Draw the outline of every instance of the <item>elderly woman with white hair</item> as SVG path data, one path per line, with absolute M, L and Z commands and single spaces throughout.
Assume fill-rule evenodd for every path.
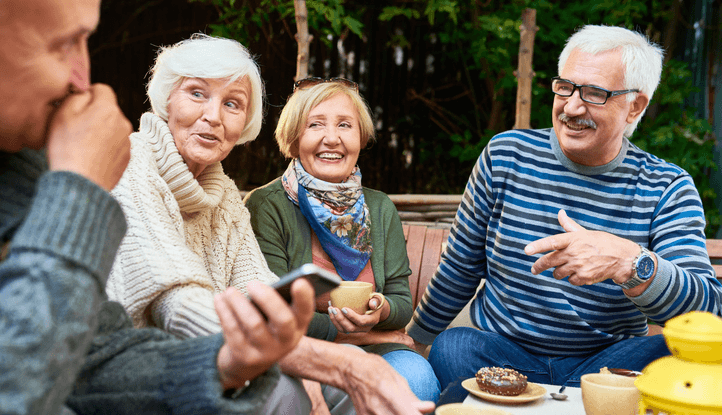
M 131 160 L 122 178 L 112 193 L 121 205 L 128 222 L 128 230 L 116 257 L 106 288 L 109 297 L 125 306 L 136 327 L 156 326 L 183 339 L 221 332 L 221 327 L 214 306 L 214 295 L 232 286 L 244 292 L 250 282 L 272 283 L 279 279 L 269 268 L 252 231 L 249 214 L 233 181 L 224 174 L 221 163 L 235 145 L 256 139 L 262 124 L 263 84 L 256 64 L 243 46 L 233 40 L 197 35 L 161 50 L 147 88 L 153 111 L 142 116 L 139 131 L 131 135 Z M 330 386 L 324 396 L 333 414 L 418 414 L 433 411 L 433 403 L 418 400 L 402 377 L 381 358 L 375 359 L 363 351 L 304 336 L 296 348 L 278 362 L 284 374 L 271 397 L 259 397 L 268 401 L 263 413 L 308 414 L 312 410 L 299 378 L 320 382 Z
M 213 301 L 214 294 L 233 286 L 244 292 L 248 282 L 255 280 L 270 283 L 278 279 L 268 268 L 253 234 L 248 214 L 235 184 L 223 171 L 221 162 L 235 146 L 256 139 L 262 124 L 263 84 L 256 64 L 242 45 L 232 40 L 198 35 L 162 50 L 157 58 L 147 90 L 153 112 L 142 114 L 139 131 L 131 135 L 131 160 L 125 173 L 111 194 L 120 202 L 128 222 L 128 232 L 118 252 L 106 289 L 110 299 L 120 302 L 132 317 L 135 327 L 157 326 L 182 338 L 194 337 L 218 332 L 220 327 Z

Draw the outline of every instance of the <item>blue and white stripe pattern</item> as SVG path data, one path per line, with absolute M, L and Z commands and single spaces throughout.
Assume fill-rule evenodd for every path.
M 691 177 L 682 169 L 643 151 L 626 140 L 618 157 L 604 166 L 588 167 L 576 164 L 563 156 L 553 129 L 509 131 L 495 136 L 482 153 L 471 175 L 449 237 L 447 248 L 408 329 L 412 338 L 428 344 L 440 333 L 472 298 L 471 320 L 480 329 L 503 334 L 533 353 L 548 355 L 584 355 L 623 339 L 647 334 L 647 317 L 660 323 L 691 310 L 702 310 L 721 315 L 722 285 L 716 279 L 706 251 L 704 230 L 705 218 L 700 198 Z M 659 265 L 655 280 L 641 296 L 630 298 L 610 279 L 594 285 L 574 287 L 566 280 L 554 280 L 551 269 L 535 276 L 530 273 L 531 266 L 542 254 L 527 256 L 523 250 L 528 243 L 544 237 L 565 232 L 556 219 L 560 209 L 586 229 L 604 231 L 636 242 L 656 253 Z M 484 278 L 487 282 L 475 298 L 475 290 Z

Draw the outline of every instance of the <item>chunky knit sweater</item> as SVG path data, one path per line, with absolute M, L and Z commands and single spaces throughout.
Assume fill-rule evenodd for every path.
M 625 139 L 619 155 L 605 166 L 588 167 L 577 164 L 565 157 L 552 129 L 511 131 L 495 136 L 481 154 L 469 180 L 439 266 L 407 330 L 411 337 L 428 345 L 471 300 L 471 320 L 480 329 L 505 335 L 533 353 L 562 356 L 585 355 L 624 339 L 647 334 L 647 318 L 662 323 L 675 316 L 694 310 L 708 311 L 718 315 L 722 314 L 722 286 L 716 279 L 705 248 L 705 218 L 700 198 L 691 177 L 682 169 L 641 150 Z M 603 231 L 637 242 L 655 253 L 658 263 L 657 275 L 643 294 L 630 298 L 611 280 L 584 286 L 573 286 L 565 279 L 556 281 L 550 269 L 538 275 L 531 275 L 531 266 L 542 254 L 531 256 L 524 254 L 524 247 L 532 241 L 564 232 L 556 216 L 561 208 L 585 229 Z M 482 291 L 474 293 L 482 280 L 486 281 Z
M 166 123 L 155 114 L 147 113 L 142 116 L 140 130 L 131 135 L 131 159 L 125 172 L 112 194 L 120 203 L 128 223 L 128 230 L 119 250 L 108 281 L 107 295 L 125 307 L 137 327 L 153 325 L 184 338 L 220 332 L 220 324 L 214 308 L 213 295 L 232 285 L 245 293 L 246 284 L 254 279 L 270 284 L 278 279 L 269 269 L 252 231 L 249 214 L 233 181 L 224 174 L 220 162 L 210 165 L 195 179 L 179 153 Z

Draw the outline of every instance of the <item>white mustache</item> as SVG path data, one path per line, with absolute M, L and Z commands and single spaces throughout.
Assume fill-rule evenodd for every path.
M 561 113 L 558 118 L 561 122 L 579 125 L 580 126 L 585 126 L 593 129 L 597 129 L 597 125 L 593 120 L 589 119 L 582 118 L 576 117 L 568 117 L 565 113 Z

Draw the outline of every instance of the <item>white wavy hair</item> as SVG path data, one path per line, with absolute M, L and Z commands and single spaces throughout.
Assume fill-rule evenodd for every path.
M 617 49 L 621 51 L 623 65 L 625 69 L 624 78 L 624 89 L 637 89 L 649 97 L 650 102 L 661 78 L 664 50 L 641 34 L 621 27 L 594 25 L 586 25 L 570 37 L 559 57 L 558 66 L 558 72 L 561 73 L 568 58 L 573 50 L 577 49 L 582 52 L 596 54 Z M 624 136 L 630 137 L 646 111 L 646 107 L 633 122 L 625 127 Z M 637 93 L 631 93 L 627 95 L 627 101 L 633 101 L 636 97 Z
M 184 79 L 191 78 L 214 79 L 227 79 L 232 82 L 247 76 L 251 85 L 251 98 L 246 124 L 236 145 L 254 140 L 260 132 L 263 120 L 263 107 L 264 87 L 257 64 L 246 48 L 235 40 L 213 37 L 203 34 L 194 34 L 189 39 L 181 41 L 171 46 L 161 48 L 150 71 L 151 77 L 147 87 L 147 93 L 153 112 L 166 121 L 168 120 L 168 104 L 171 93 Z

